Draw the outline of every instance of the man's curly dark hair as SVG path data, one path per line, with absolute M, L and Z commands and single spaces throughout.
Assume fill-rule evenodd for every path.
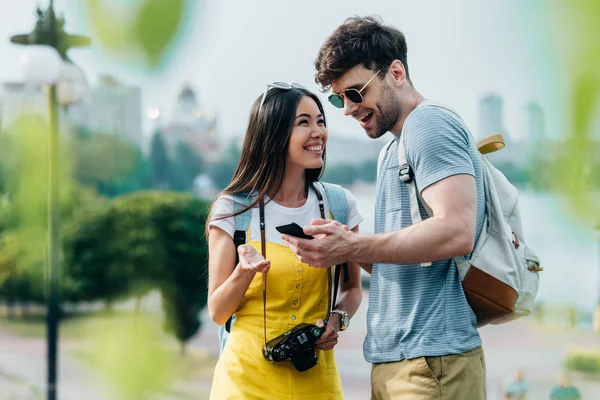
M 385 72 L 393 60 L 397 59 L 402 62 L 406 71 L 406 77 L 410 82 L 407 60 L 407 44 L 404 34 L 399 30 L 393 27 L 385 25 L 379 16 L 360 17 L 356 16 L 348 19 L 334 31 L 324 43 L 319 51 L 315 64 L 316 69 L 315 82 L 320 85 L 323 91 L 329 90 L 333 81 L 338 79 L 355 66 L 361 64 L 370 69 Z

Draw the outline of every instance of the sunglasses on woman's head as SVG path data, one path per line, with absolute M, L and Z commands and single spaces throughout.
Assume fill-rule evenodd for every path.
M 276 81 L 267 85 L 267 88 L 263 94 L 261 102 L 258 111 L 257 115 L 259 114 L 262 107 L 266 98 L 266 96 L 268 92 L 271 88 L 275 88 L 285 90 L 289 90 L 293 88 L 308 90 L 305 87 L 297 83 L 291 83 Z
M 383 68 L 379 69 L 360 90 L 354 88 L 350 88 L 345 90 L 341 94 L 333 93 L 328 97 L 330 103 L 337 108 L 344 108 L 344 97 L 357 104 L 362 102 L 363 100 L 362 92 L 381 71 Z

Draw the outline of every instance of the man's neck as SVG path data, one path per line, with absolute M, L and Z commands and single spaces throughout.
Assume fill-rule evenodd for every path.
M 398 136 L 401 132 L 405 121 L 410 113 L 415 110 L 420 103 L 425 99 L 417 90 L 411 87 L 410 89 L 405 89 L 408 91 L 408 95 L 403 96 L 405 101 L 401 101 L 402 114 L 400 118 L 391 131 L 394 136 Z

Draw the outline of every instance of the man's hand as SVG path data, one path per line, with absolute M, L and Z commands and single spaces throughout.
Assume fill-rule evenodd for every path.
M 297 238 L 289 235 L 281 235 L 282 239 L 287 246 L 296 254 L 300 261 L 314 267 L 325 268 L 348 261 L 352 245 L 353 233 L 348 231 L 348 227 L 336 221 L 328 220 L 319 219 L 311 221 L 311 226 L 302 228 L 305 233 L 314 237 L 313 240 Z
M 339 335 L 334 325 L 336 325 L 330 321 L 327 325 L 323 334 L 316 342 L 316 347 L 321 350 L 329 350 L 333 349 L 336 344 L 337 344 Z M 324 326 L 324 322 L 321 320 L 317 320 L 316 325 L 322 328 Z

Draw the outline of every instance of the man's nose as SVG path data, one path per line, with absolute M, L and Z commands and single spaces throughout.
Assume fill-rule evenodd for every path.
M 353 114 L 356 110 L 358 107 L 355 103 L 345 98 L 344 101 L 344 115 L 349 116 Z

